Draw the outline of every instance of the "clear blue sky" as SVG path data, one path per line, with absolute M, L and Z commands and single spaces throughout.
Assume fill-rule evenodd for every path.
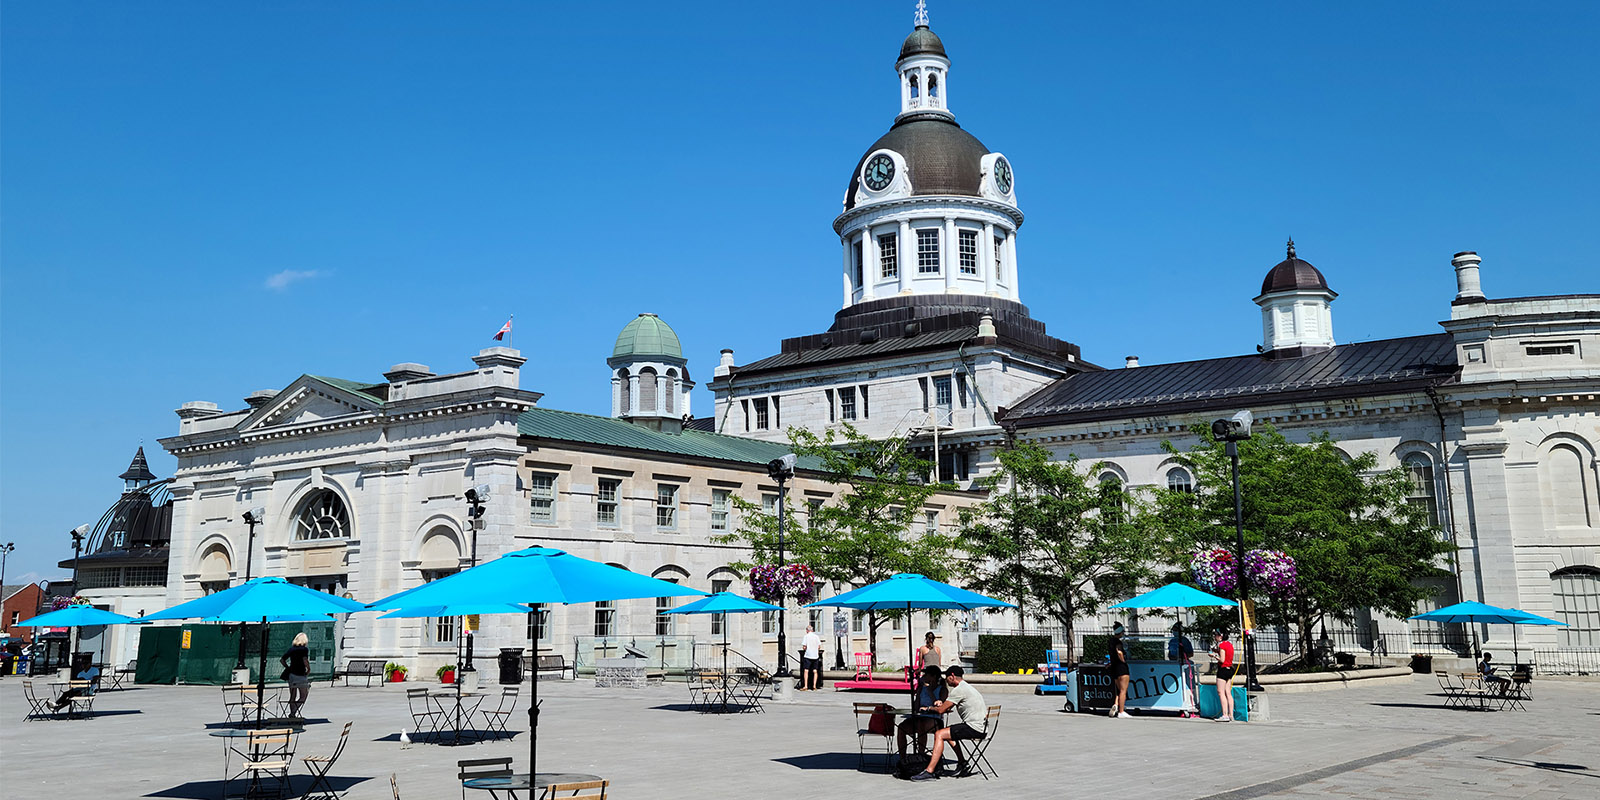
M 511 313 L 528 363 L 523 382 L 553 408 L 608 413 L 607 354 L 617 331 L 640 310 L 658 312 L 679 331 L 697 378 L 708 379 L 720 348 L 733 347 L 741 364 L 775 352 L 780 338 L 825 330 L 838 306 L 839 245 L 831 231 L 852 167 L 898 110 L 893 61 L 911 25 L 912 1 L 864 3 L 147 2 L 5 3 L 0 56 L 0 303 L 0 540 L 17 542 L 6 579 L 62 577 L 70 527 L 95 520 L 119 493 L 119 475 L 142 440 L 159 476 L 175 466 L 154 440 L 177 433 L 177 406 L 201 398 L 237 409 L 251 390 L 282 388 L 303 372 L 371 380 L 397 361 L 460 372 Z M 1251 352 L 1260 335 L 1253 295 L 1290 234 L 1338 293 L 1334 328 L 1341 342 L 1435 332 L 1454 292 L 1449 255 L 1477 249 L 1490 296 L 1597 292 L 1599 3 L 1500 3 L 1028 3 L 932 1 L 932 22 L 953 59 L 949 98 L 960 123 L 1013 162 L 1026 223 L 1019 239 L 1022 298 L 1055 335 L 1081 344 L 1086 358 L 1110 366 L 1132 353 L 1151 363 Z M 710 413 L 710 393 L 698 391 L 695 410 Z

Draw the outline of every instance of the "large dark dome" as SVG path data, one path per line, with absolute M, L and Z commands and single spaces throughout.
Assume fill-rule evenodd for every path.
M 921 54 L 932 54 L 946 58 L 946 53 L 939 37 L 926 26 L 918 26 L 907 38 L 903 44 L 899 58 L 903 60 L 908 57 Z
M 942 113 L 906 116 L 865 152 L 852 173 L 845 200 L 845 211 L 855 207 L 855 198 L 859 185 L 861 169 L 868 155 L 880 149 L 894 150 L 905 158 L 914 195 L 940 195 L 981 196 L 981 161 L 990 151 L 975 137 Z

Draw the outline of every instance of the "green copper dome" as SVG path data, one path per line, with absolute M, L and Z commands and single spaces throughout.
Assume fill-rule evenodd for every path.
M 678 336 L 672 328 L 653 313 L 642 313 L 626 325 L 617 338 L 612 358 L 639 357 L 660 357 L 682 360 L 683 356 Z

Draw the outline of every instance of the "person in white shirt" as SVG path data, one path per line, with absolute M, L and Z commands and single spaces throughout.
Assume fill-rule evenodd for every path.
M 954 710 L 957 714 L 959 721 L 947 727 L 939 729 L 934 735 L 934 743 L 927 769 L 912 776 L 911 780 L 928 780 L 936 778 L 943 750 L 947 742 L 952 740 L 983 739 L 987 718 L 987 708 L 980 693 L 963 679 L 964 671 L 959 665 L 953 665 L 946 669 L 944 674 L 948 688 L 946 699 L 932 705 L 934 713 L 944 714 Z
M 801 690 L 817 690 L 821 688 L 822 653 L 822 638 L 814 631 L 814 626 L 808 625 L 806 633 L 802 640 L 801 649 L 802 683 Z

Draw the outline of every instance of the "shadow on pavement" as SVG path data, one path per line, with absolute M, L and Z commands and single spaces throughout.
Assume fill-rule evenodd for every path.
M 1600 779 L 1600 775 L 1590 771 L 1585 765 L 1532 761 L 1485 756 L 1478 756 L 1483 760 L 1512 765 L 1521 766 L 1558 772 L 1592 778 Z
M 857 771 L 859 763 L 859 754 L 844 752 L 831 752 L 802 756 L 795 756 L 773 760 L 804 770 L 842 770 Z
M 162 798 L 178 798 L 186 800 L 213 800 L 224 796 L 225 782 L 220 780 L 194 781 L 150 793 L 143 797 Z M 343 794 L 355 786 L 373 779 L 364 777 L 329 776 L 327 780 L 336 791 Z M 297 775 L 291 777 L 286 796 L 295 797 L 303 796 L 310 789 L 312 781 L 311 776 Z M 242 781 L 235 781 L 232 788 L 238 792 Z

